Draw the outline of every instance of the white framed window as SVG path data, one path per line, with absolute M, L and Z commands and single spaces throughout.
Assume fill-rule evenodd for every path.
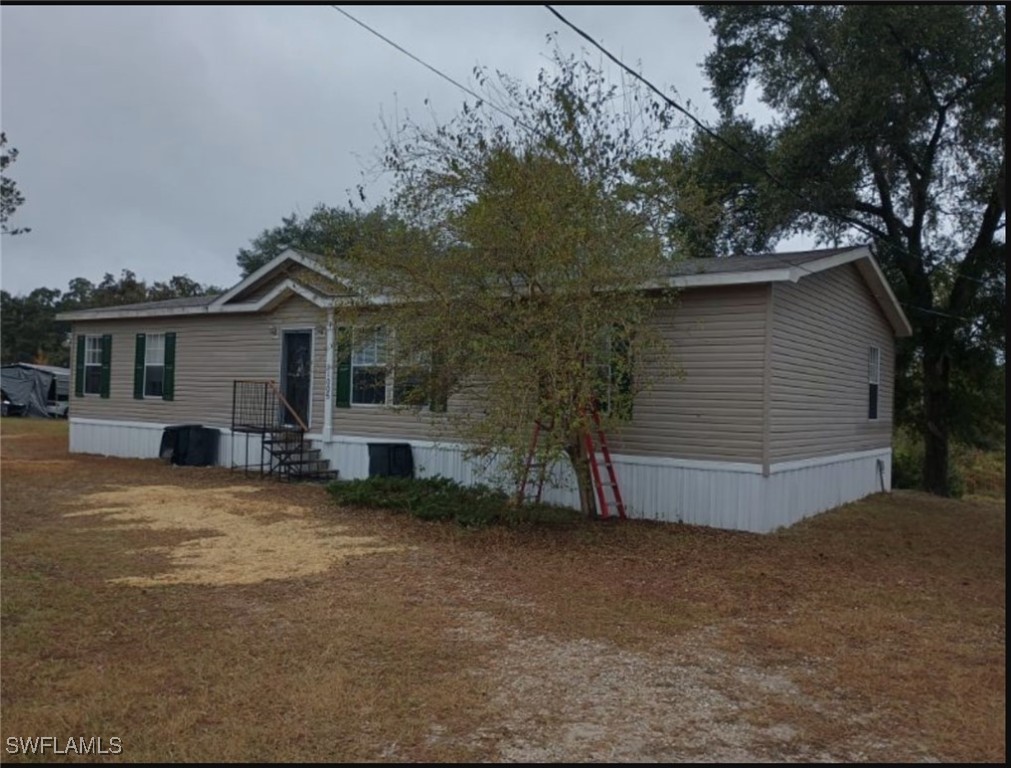
M 387 355 L 387 334 L 384 327 L 354 329 L 353 351 L 351 357 L 351 403 L 357 405 L 384 405 L 387 401 L 388 366 Z
M 340 391 L 350 391 L 344 407 L 349 405 L 372 406 L 390 405 L 427 407 L 427 391 L 432 369 L 431 355 L 426 352 L 397 352 L 394 335 L 383 327 L 354 327 L 352 333 L 350 360 L 346 370 L 346 384 L 342 384 L 341 373 L 338 369 L 337 396 L 339 407 L 341 403 Z
M 165 333 L 147 334 L 145 340 L 144 385 L 143 391 L 144 397 L 162 398 L 164 394 L 165 374 Z
M 868 362 L 868 420 L 878 420 L 879 402 L 880 368 L 880 348 L 873 346 L 869 347 Z
M 86 336 L 84 354 L 84 373 L 83 390 L 84 394 L 93 394 L 100 395 L 102 391 L 102 367 L 103 351 L 102 336 Z

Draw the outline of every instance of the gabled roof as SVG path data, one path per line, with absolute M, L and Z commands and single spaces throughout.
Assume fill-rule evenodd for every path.
M 292 295 L 299 295 L 319 307 L 331 307 L 353 294 L 345 278 L 338 277 L 323 266 L 321 256 L 289 248 L 223 294 L 76 311 L 58 314 L 59 320 L 93 320 L 206 314 L 264 312 Z M 898 336 L 909 336 L 913 329 L 867 245 L 809 251 L 673 261 L 664 277 L 651 287 L 688 288 L 782 282 L 796 283 L 806 276 L 851 263 L 857 268 Z M 322 277 L 321 285 L 307 285 L 285 274 L 292 265 L 298 265 Z M 252 300 L 240 300 L 243 295 L 265 288 L 273 283 L 273 288 Z M 333 291 L 322 289 L 327 282 L 338 289 Z
M 72 311 L 58 314 L 56 319 L 74 321 L 136 318 L 143 317 L 168 317 L 205 314 L 258 312 L 268 310 L 292 295 L 298 295 L 321 307 L 332 305 L 333 300 L 319 290 L 287 277 L 277 280 L 284 266 L 294 263 L 303 266 L 320 275 L 328 281 L 335 282 L 334 276 L 323 268 L 319 258 L 289 248 L 223 294 L 175 299 Z M 239 301 L 234 300 L 249 289 L 265 286 L 272 283 L 270 290 L 253 300 Z
M 867 245 L 852 247 L 708 259 L 685 260 L 673 263 L 667 282 L 670 287 L 680 288 L 774 282 L 798 282 L 805 277 L 850 263 L 854 264 L 874 296 L 897 336 L 904 337 L 912 334 L 911 325 Z

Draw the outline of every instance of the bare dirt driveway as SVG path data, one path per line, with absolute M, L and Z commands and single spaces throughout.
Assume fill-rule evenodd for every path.
M 2 737 L 118 737 L 123 751 L 99 759 L 139 761 L 1005 761 L 1005 519 L 1003 498 L 942 501 L 909 492 L 880 496 L 766 537 L 674 526 L 577 524 L 475 531 L 331 505 L 322 487 L 258 481 L 218 469 L 174 468 L 150 461 L 67 455 L 65 424 L 5 419 L 0 426 L 2 526 Z

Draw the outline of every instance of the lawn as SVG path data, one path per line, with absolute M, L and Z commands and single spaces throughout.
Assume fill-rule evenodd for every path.
M 4 418 L 0 425 L 0 564 L 2 571 L 0 694 L 3 739 L 34 736 L 119 738 L 122 752 L 87 759 L 200 761 L 1005 761 L 1005 499 L 975 495 L 954 502 L 907 491 L 877 496 L 767 536 L 644 523 L 495 527 L 477 531 L 380 512 L 337 508 L 321 486 L 288 486 L 215 469 L 168 467 L 159 462 L 68 455 L 65 423 Z

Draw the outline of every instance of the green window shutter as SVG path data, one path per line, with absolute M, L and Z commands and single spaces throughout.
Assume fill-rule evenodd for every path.
M 448 393 L 444 378 L 444 363 L 442 355 L 433 352 L 432 357 L 432 368 L 430 377 L 429 392 L 429 408 L 432 413 L 445 413 L 448 409 Z
M 336 407 L 349 408 L 351 404 L 351 335 L 348 329 L 341 329 L 338 333 L 336 374 L 335 403 Z
M 145 355 L 146 351 L 146 336 L 142 333 L 136 334 L 135 355 L 134 378 L 134 399 L 143 399 L 144 395 Z
M 629 339 L 616 328 L 613 345 L 612 369 L 614 373 L 615 415 L 622 419 L 632 419 L 633 398 L 631 344 Z
M 84 335 L 77 335 L 76 340 L 76 351 L 75 364 L 74 381 L 75 396 L 79 397 L 83 397 L 84 393 L 85 364 L 85 348 L 86 340 Z
M 111 376 L 111 365 L 112 335 L 107 334 L 102 336 L 101 348 L 102 352 L 100 396 L 103 398 L 110 398 Z
M 162 399 L 166 401 L 174 400 L 175 357 L 176 347 L 176 332 L 170 332 L 165 334 L 164 349 L 164 373 L 163 394 Z

